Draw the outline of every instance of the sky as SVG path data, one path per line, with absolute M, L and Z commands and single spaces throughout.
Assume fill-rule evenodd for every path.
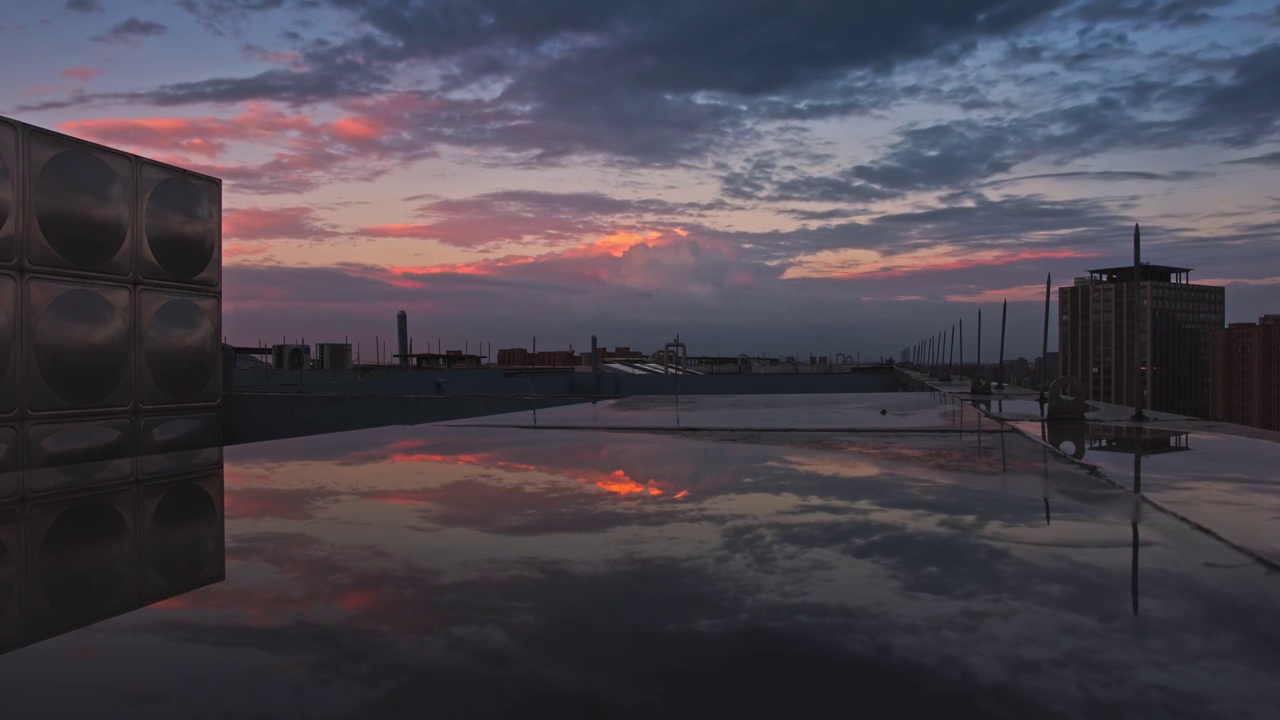
M 0 114 L 223 178 L 223 333 L 236 345 L 292 339 L 372 343 L 395 335 L 395 311 L 406 310 L 416 350 L 485 345 L 584 349 L 591 338 L 652 352 L 679 333 L 692 354 L 889 354 L 965 319 L 968 354 L 979 308 L 984 314 L 983 356 L 994 357 L 1001 300 L 1009 300 L 1008 357 L 1039 355 L 1045 275 L 1058 287 L 1093 268 L 1130 264 L 1132 225 L 1142 223 L 1145 260 L 1194 268 L 1192 281 L 1227 285 L 1227 321 L 1249 321 L 1280 306 L 1280 5 L 1258 0 L 364 0 L 0 0 Z

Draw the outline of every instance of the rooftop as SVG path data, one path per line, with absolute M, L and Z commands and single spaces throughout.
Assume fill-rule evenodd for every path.
M 1036 402 L 1021 397 L 975 404 L 960 395 L 923 393 L 632 398 L 434 425 L 404 426 L 228 447 L 222 469 L 162 484 L 131 485 L 143 524 L 138 544 L 86 544 L 96 525 L 67 526 L 56 540 L 47 518 L 87 504 L 85 493 L 0 507 L 0 539 L 26 552 L 0 554 L 0 589 L 15 588 L 16 603 L 0 596 L 0 662 L 8 710 L 15 717 L 88 715 L 109 704 L 135 717 L 282 715 L 316 717 L 456 715 L 803 716 L 856 705 L 903 717 L 1270 717 L 1276 700 L 1273 668 L 1280 667 L 1280 579 L 1267 562 L 1280 559 L 1269 529 L 1280 511 L 1272 474 L 1280 444 L 1163 423 L 1148 442 L 1109 420 L 1071 426 L 1083 457 L 1035 414 Z M 1131 438 L 1139 449 L 1182 434 L 1189 449 L 1140 458 L 1142 494 L 1132 492 L 1133 455 L 1094 451 L 1094 438 Z M 217 523 L 180 489 L 196 482 L 215 490 Z M 47 677 L 59 677 L 60 692 L 47 693 Z

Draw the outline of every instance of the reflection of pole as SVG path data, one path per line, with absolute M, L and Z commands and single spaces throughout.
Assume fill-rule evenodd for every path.
M 1133 491 L 1136 495 L 1141 493 L 1141 439 L 1139 436 L 1138 444 L 1135 448 L 1134 457 L 1134 476 Z
M 1139 603 L 1139 586 L 1138 579 L 1139 557 L 1139 535 L 1138 524 L 1135 520 L 1131 522 L 1132 540 L 1131 583 L 1131 594 L 1132 610 L 1135 617 L 1138 613 Z
M 1043 471 L 1042 490 L 1046 526 L 1051 524 L 1049 497 L 1049 478 L 1048 455 L 1047 448 L 1042 447 L 1042 467 Z
M 999 433 L 1000 434 L 1001 446 L 1002 473 L 1007 473 L 1007 461 L 1005 441 L 1005 432 L 1002 425 L 1000 426 Z

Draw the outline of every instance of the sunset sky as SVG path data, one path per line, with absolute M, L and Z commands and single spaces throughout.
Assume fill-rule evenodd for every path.
M 0 113 L 224 178 L 224 333 L 237 345 L 291 338 L 362 341 L 395 336 L 395 310 L 407 310 L 416 351 L 441 338 L 449 349 L 470 342 L 583 349 L 594 332 L 604 345 L 653 350 L 679 332 L 692 353 L 891 353 L 964 317 L 995 328 L 1001 299 L 1010 300 L 1010 356 L 1037 356 L 1045 272 L 1058 286 L 1093 268 L 1129 263 L 1132 223 L 1141 222 L 1147 260 L 1195 268 L 1192 281 L 1227 284 L 1228 322 L 1280 311 L 1280 9 L 1273 0 L 178 0 L 5 1 L 0 6 Z

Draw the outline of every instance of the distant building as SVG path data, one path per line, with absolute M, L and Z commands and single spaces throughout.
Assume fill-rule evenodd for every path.
M 597 348 L 597 353 L 600 361 L 609 360 L 641 360 L 645 357 L 643 353 L 639 351 L 634 351 L 630 348 L 626 346 L 618 346 L 614 350 L 610 351 L 603 347 Z M 590 351 L 579 356 L 579 361 L 582 366 L 590 366 L 592 363 Z
M 578 364 L 576 360 L 578 356 L 571 350 L 565 351 L 540 351 L 532 355 L 533 365 L 541 367 L 570 367 Z
M 1133 266 L 1092 270 L 1089 276 L 1076 278 L 1074 286 L 1060 288 L 1060 341 L 1061 373 L 1081 380 L 1089 399 L 1122 405 L 1133 403 L 1135 384 L 1143 388 L 1147 409 L 1203 417 L 1209 413 L 1209 333 L 1222 328 L 1225 320 L 1225 288 L 1189 283 L 1189 268 L 1143 264 L 1140 276 L 1140 304 L 1135 310 L 1133 296 L 1134 270 Z M 1142 362 L 1138 378 L 1133 375 L 1134 352 Z M 1138 348 L 1133 347 L 1132 332 L 1136 322 L 1139 332 Z
M 501 367 L 570 367 L 581 364 L 579 358 L 571 348 L 567 350 L 541 351 L 533 353 L 524 348 L 498 349 L 497 358 L 497 364 Z M 590 355 L 586 354 L 586 364 L 590 364 Z
M 444 354 L 436 353 L 411 353 L 407 357 L 412 367 L 419 368 L 457 368 L 480 367 L 483 360 L 482 356 L 468 353 L 458 350 L 447 350 Z
M 1059 352 L 1049 352 L 1043 357 L 1037 357 L 1034 362 L 1034 368 L 1037 379 L 1045 377 L 1050 383 L 1061 375 L 1059 368 Z
M 1218 420 L 1270 430 L 1280 430 L 1280 315 L 1265 315 L 1256 323 L 1233 323 L 1227 328 L 1214 331 L 1210 336 L 1211 419 Z
M 1023 385 L 1027 383 L 1031 378 L 1031 366 L 1029 361 L 1024 357 L 1019 357 L 1010 362 L 1011 370 L 1010 375 L 1016 384 Z
M 497 353 L 497 365 L 504 367 L 521 367 L 531 365 L 529 351 L 524 348 L 508 348 L 506 349 L 499 349 Z

